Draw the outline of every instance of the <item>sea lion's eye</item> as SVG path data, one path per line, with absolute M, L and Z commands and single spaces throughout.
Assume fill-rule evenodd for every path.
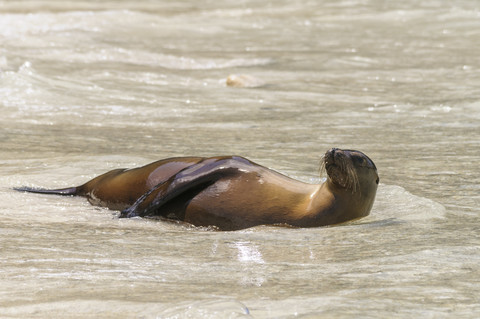
M 366 161 L 365 158 L 356 156 L 355 158 L 355 162 L 359 165 L 361 166 L 365 166 L 366 165 Z

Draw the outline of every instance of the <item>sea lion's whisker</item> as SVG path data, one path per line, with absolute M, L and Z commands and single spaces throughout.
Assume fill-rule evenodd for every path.
M 325 155 L 323 155 L 320 159 L 320 163 L 318 172 L 319 176 L 321 176 L 325 173 L 326 175 L 326 168 Z

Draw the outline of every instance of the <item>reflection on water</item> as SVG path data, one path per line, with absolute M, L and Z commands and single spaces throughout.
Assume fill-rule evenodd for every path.
M 207 318 L 378 317 L 473 317 L 479 312 L 480 245 L 478 231 L 480 172 L 475 164 L 479 161 L 480 76 L 477 44 L 480 40 L 480 13 L 476 0 L 459 1 L 448 5 L 441 1 L 389 3 L 370 1 L 180 2 L 123 1 L 5 2 L 0 4 L 0 182 L 0 287 L 0 316 L 16 318 L 83 317 Z M 331 147 L 351 148 L 363 151 L 376 162 L 381 181 L 371 216 L 343 226 L 308 229 L 261 227 L 235 232 L 220 232 L 144 219 L 119 220 L 114 212 L 90 206 L 84 199 L 17 193 L 10 189 L 17 186 L 65 187 L 82 183 L 109 169 L 138 166 L 170 156 L 238 154 L 305 181 L 318 181 L 320 155 Z M 230 75 L 242 76 L 262 85 L 226 86 Z
M 234 245 L 238 250 L 238 260 L 239 262 L 248 263 L 252 263 L 261 264 L 265 263 L 262 257 L 261 253 L 256 246 L 248 242 L 235 242 Z
M 262 276 L 262 272 L 265 271 L 265 267 L 260 267 L 257 265 L 265 264 L 261 253 L 258 246 L 249 242 L 244 242 L 240 241 L 238 242 L 234 242 L 233 245 L 238 251 L 237 259 L 240 264 L 242 264 L 241 268 L 242 274 L 241 281 L 238 283 L 242 286 L 256 286 L 260 287 L 264 284 L 266 279 Z

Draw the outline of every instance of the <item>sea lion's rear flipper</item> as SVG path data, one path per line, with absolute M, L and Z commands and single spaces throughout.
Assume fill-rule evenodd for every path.
M 235 160 L 231 158 L 226 158 L 213 161 L 206 160 L 188 167 L 182 170 L 167 180 L 157 185 L 143 195 L 130 207 L 121 212 L 120 218 L 140 216 L 142 217 L 154 214 L 158 214 L 161 207 L 167 203 L 182 195 L 190 193 L 194 196 L 200 191 L 213 184 L 220 179 L 224 177 L 233 175 L 239 172 L 239 167 L 235 165 Z
M 58 189 L 45 189 L 41 188 L 23 187 L 15 187 L 14 190 L 22 192 L 38 193 L 43 194 L 50 194 L 67 196 L 70 195 L 78 195 L 78 187 L 73 187 Z

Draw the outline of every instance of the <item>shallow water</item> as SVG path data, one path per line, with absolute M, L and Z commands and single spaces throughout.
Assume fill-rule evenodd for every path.
M 479 237 L 480 171 L 480 89 L 480 8 L 477 1 L 404 1 L 400 3 L 377 1 L 244 1 L 182 1 L 177 3 L 146 1 L 6 1 L 0 2 L 0 296 L 0 316 L 12 318 L 132 318 L 359 318 L 476 318 L 480 312 L 480 241 Z M 170 156 L 238 154 L 302 180 L 318 183 L 319 158 L 330 147 L 361 149 L 377 163 L 381 182 L 371 216 L 344 226 L 308 229 L 261 227 L 235 232 L 217 232 L 143 219 L 118 220 L 116 212 L 92 207 L 83 199 L 17 193 L 10 189 L 20 185 L 54 187 L 76 185 L 113 168 L 137 166 Z M 233 73 L 259 80 L 250 88 L 226 87 L 226 78 Z

